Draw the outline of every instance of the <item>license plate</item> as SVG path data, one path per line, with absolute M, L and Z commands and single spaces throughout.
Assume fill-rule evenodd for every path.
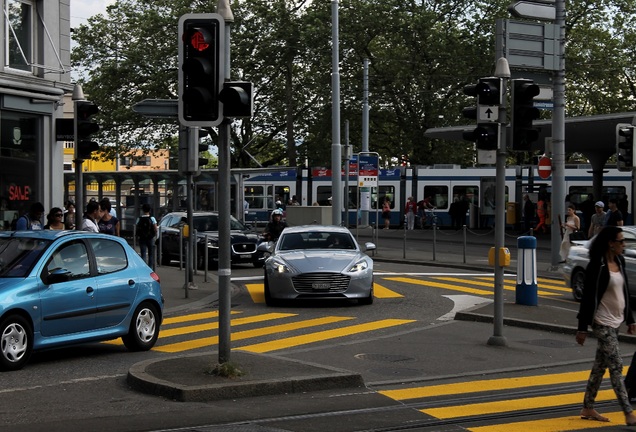
M 251 259 L 252 257 L 252 255 L 250 254 L 242 254 L 244 255 L 240 255 L 240 259 Z
M 312 283 L 312 288 L 315 289 L 321 289 L 319 290 L 329 289 L 330 287 L 330 283 Z

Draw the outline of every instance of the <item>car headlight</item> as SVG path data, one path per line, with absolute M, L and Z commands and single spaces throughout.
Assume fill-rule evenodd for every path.
M 362 259 L 353 265 L 349 270 L 349 272 L 357 272 L 365 270 L 368 268 L 368 264 L 366 260 Z
M 218 239 L 208 239 L 208 248 L 213 248 L 218 249 Z
M 290 271 L 289 267 L 283 262 L 279 261 L 274 261 L 272 264 L 273 270 L 278 273 L 289 273 Z

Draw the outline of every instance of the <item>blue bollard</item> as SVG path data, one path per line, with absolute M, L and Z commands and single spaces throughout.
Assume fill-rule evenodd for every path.
M 517 239 L 518 252 L 517 257 L 517 273 L 516 296 L 516 304 L 535 306 L 539 305 L 538 304 L 537 273 L 536 262 L 536 249 L 537 245 L 536 238 L 532 236 L 522 236 Z

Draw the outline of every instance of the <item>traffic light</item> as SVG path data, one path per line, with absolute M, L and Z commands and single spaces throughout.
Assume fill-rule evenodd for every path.
M 83 160 L 91 158 L 91 153 L 99 149 L 99 145 L 94 141 L 91 140 L 91 136 L 99 131 L 100 127 L 91 117 L 99 112 L 98 106 L 92 102 L 88 101 L 76 101 L 75 106 L 75 158 Z
M 630 171 L 634 169 L 634 160 L 636 148 L 636 135 L 634 132 L 636 127 L 630 124 L 618 124 L 616 127 L 616 142 L 617 164 L 618 171 Z
M 501 105 L 504 92 L 501 83 L 501 79 L 496 77 L 486 77 L 480 79 L 477 84 L 464 86 L 464 93 L 469 96 L 476 97 L 477 107 L 466 107 L 461 111 L 465 117 L 477 120 L 477 125 L 475 129 L 463 132 L 463 138 L 476 144 L 477 150 L 496 150 L 498 147 L 500 132 L 499 115 L 499 105 Z
M 540 113 L 538 108 L 534 107 L 534 97 L 540 93 L 539 86 L 529 79 L 515 79 L 513 82 L 511 98 L 512 112 L 511 119 L 512 141 L 511 149 L 521 151 L 530 151 L 532 143 L 538 140 L 539 134 L 537 129 L 533 128 L 533 120 L 540 118 Z
M 231 118 L 245 118 L 253 116 L 253 88 L 251 82 L 236 81 L 238 82 L 227 82 L 223 84 L 223 88 L 219 96 L 219 100 L 223 103 L 223 116 Z
M 218 14 L 207 13 L 203 14 L 186 14 L 180 17 L 178 25 L 179 38 L 178 43 L 178 59 L 179 63 L 178 76 L 178 114 L 180 123 L 185 126 L 217 126 L 223 119 L 222 109 L 219 104 L 219 95 L 224 79 L 224 19 Z

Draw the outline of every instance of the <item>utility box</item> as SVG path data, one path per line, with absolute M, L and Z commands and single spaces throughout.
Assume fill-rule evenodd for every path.
M 506 224 L 511 225 L 515 225 L 517 222 L 517 208 L 518 206 L 516 202 L 507 202 L 506 205 Z
M 294 206 L 288 205 L 286 208 L 286 221 L 289 226 L 294 226 L 315 224 L 326 225 L 332 225 L 332 206 Z
M 494 266 L 495 264 L 495 259 L 497 259 L 500 266 L 504 267 L 510 265 L 510 252 L 508 248 L 502 246 L 499 250 L 499 253 L 496 253 L 496 247 L 490 247 L 488 259 L 489 261 L 489 265 Z

